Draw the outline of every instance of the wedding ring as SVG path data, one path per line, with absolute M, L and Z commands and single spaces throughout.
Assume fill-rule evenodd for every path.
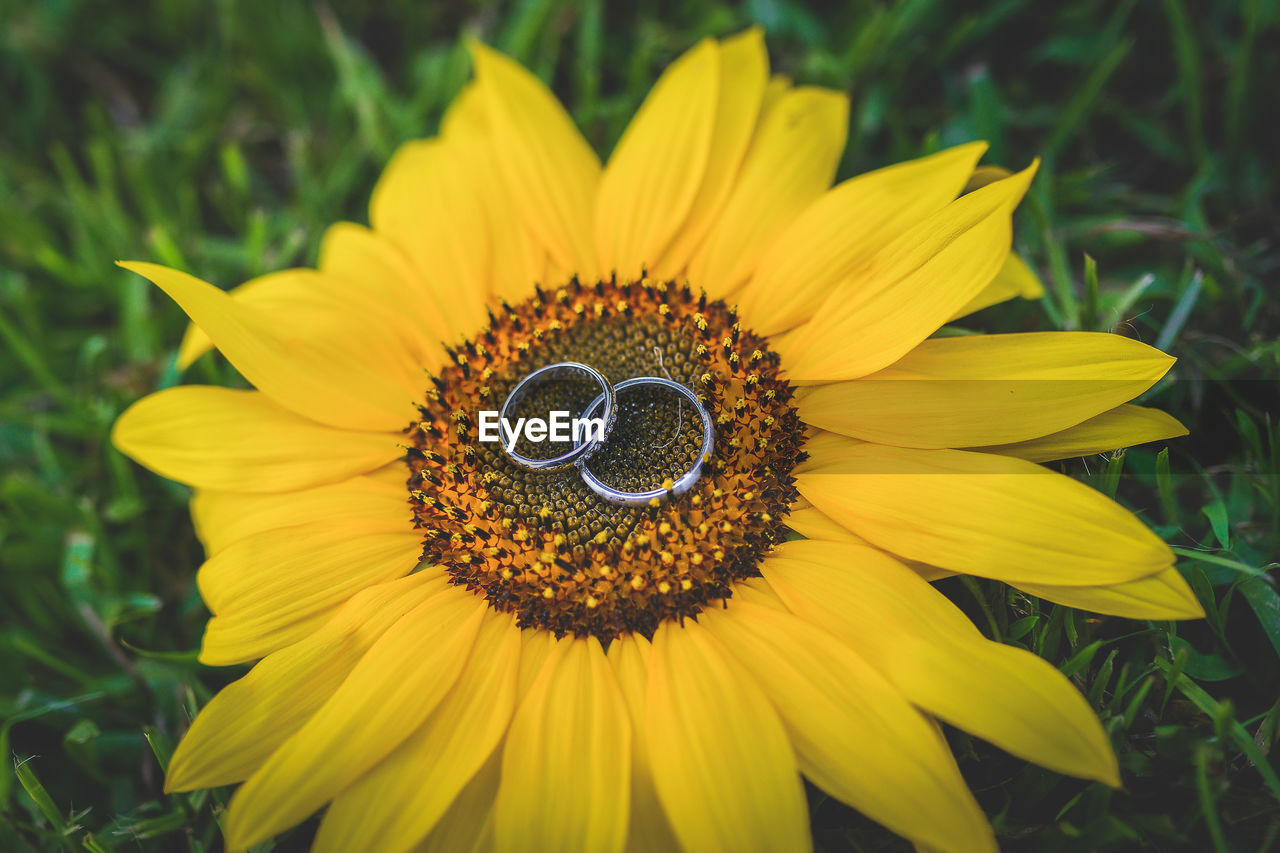
M 641 492 L 628 492 L 619 490 L 606 484 L 587 468 L 584 460 L 577 462 L 583 480 L 590 489 L 601 498 L 612 503 L 631 506 L 646 506 L 654 499 L 661 500 L 688 492 L 700 479 L 704 464 L 710 460 L 714 445 L 714 432 L 712 418 L 694 392 L 684 385 L 673 380 L 650 376 L 644 376 L 626 380 L 612 387 L 615 393 L 631 388 L 653 385 L 673 390 L 684 397 L 701 417 L 703 432 L 702 445 L 696 460 L 690 469 L 674 480 L 670 490 L 662 487 Z M 584 411 L 584 417 L 590 417 L 594 411 L 602 405 L 609 406 L 615 402 L 602 393 Z
M 602 435 L 591 435 L 584 441 L 578 441 L 568 452 L 549 458 L 536 458 L 523 455 L 508 447 L 505 434 L 501 443 L 504 450 L 514 463 L 529 470 L 548 472 L 565 469 L 576 464 L 580 465 L 600 448 L 612 429 L 616 420 L 615 389 L 601 372 L 583 363 L 566 361 L 547 365 L 528 374 L 509 393 L 500 411 L 499 424 L 506 424 L 509 411 L 524 398 L 535 384 L 557 378 L 569 373 L 586 376 L 600 386 L 602 392 L 593 402 L 587 411 L 593 411 L 603 405 L 604 428 Z

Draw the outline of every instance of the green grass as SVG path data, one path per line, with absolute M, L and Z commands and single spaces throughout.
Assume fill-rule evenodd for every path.
M 185 320 L 155 288 L 111 265 L 113 258 L 156 259 L 228 286 L 265 271 L 313 261 L 323 226 L 339 218 L 360 220 L 379 168 L 400 141 L 429 133 L 469 72 L 461 38 L 473 33 L 512 53 L 554 84 L 599 150 L 607 151 L 662 66 L 700 37 L 763 23 L 777 71 L 853 93 L 852 131 L 841 177 L 977 137 L 992 141 L 988 161 L 1021 167 L 1039 153 L 1045 163 L 1018 220 L 1016 243 L 1046 279 L 1047 298 L 995 307 L 965 322 L 980 330 L 1115 329 L 1178 355 L 1176 371 L 1144 398 L 1192 426 L 1192 438 L 1061 466 L 1138 510 L 1172 546 L 1210 617 L 1199 623 L 1143 623 L 1096 617 L 1033 599 L 993 582 L 949 580 L 940 585 L 992 637 L 1030 648 L 1064 668 L 1096 706 L 1122 757 L 1124 791 L 1058 777 L 950 731 L 962 768 L 1009 850 L 1277 850 L 1280 786 L 1271 749 L 1280 715 L 1280 601 L 1274 581 L 1280 529 L 1279 301 L 1268 297 L 1280 267 L 1277 142 L 1278 18 L 1275 2 L 994 2 L 978 12 L 931 0 L 847 4 L 835 14 L 784 0 L 607 8 L 601 0 L 496 5 L 392 3 L 377 11 L 300 3 L 132 4 L 60 0 L 0 5 L 0 508 L 0 755 L 0 849 L 220 850 L 219 818 L 227 790 L 164 797 L 161 770 L 188 718 L 238 671 L 204 669 L 193 660 L 206 615 L 192 579 L 202 558 L 185 511 L 186 490 L 137 468 L 108 446 L 110 423 L 134 398 L 178 381 L 170 363 Z M 821 851 L 901 849 L 902 843 L 836 802 L 811 791 L 814 830 Z M 233 381 L 216 359 L 202 359 L 191 381 Z M 305 843 L 306 825 L 279 842 L 287 850 Z

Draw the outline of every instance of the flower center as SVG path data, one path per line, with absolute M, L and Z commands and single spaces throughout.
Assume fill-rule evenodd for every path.
M 671 283 L 602 281 L 587 286 L 575 279 L 553 294 L 539 289 L 530 300 L 491 312 L 489 328 L 451 353 L 452 362 L 433 378 L 418 420 L 409 427 L 409 489 L 417 526 L 424 531 L 423 561 L 444 567 L 455 582 L 479 593 L 496 609 L 516 613 L 521 626 L 609 640 L 629 631 L 651 636 L 661 620 L 693 616 L 708 603 L 731 595 L 731 582 L 758 575 L 760 557 L 786 534 L 782 521 L 797 493 L 791 471 L 803 457 L 804 429 L 791 403 L 792 389 L 779 375 L 779 360 L 761 337 L 741 327 L 732 309 Z M 581 362 L 600 370 L 614 385 L 635 376 L 662 376 L 687 385 L 704 400 L 716 425 L 714 454 L 690 492 L 640 508 L 609 503 L 590 491 L 575 468 L 553 472 L 531 471 L 513 464 L 500 443 L 479 440 L 479 412 L 498 410 L 516 384 L 534 369 L 563 360 Z M 656 489 L 678 477 L 693 465 L 702 446 L 702 420 L 680 396 L 652 385 L 619 393 L 617 424 L 588 466 L 605 484 L 629 493 Z M 523 397 L 508 417 L 546 417 L 555 410 L 581 415 L 600 389 L 585 379 L 547 382 Z M 562 454 L 569 445 L 533 442 L 522 432 L 514 449 L 534 458 Z

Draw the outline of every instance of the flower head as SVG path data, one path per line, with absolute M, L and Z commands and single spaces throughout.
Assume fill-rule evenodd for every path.
M 1146 619 L 1194 617 L 1200 610 L 1163 543 L 1130 513 L 1091 489 L 1035 463 L 1182 434 L 1173 418 L 1126 403 L 1166 373 L 1173 360 L 1133 340 L 1093 333 L 933 336 L 949 320 L 1040 286 L 1011 249 L 1011 215 L 1036 171 L 974 170 L 985 146 L 968 144 L 830 186 L 845 140 L 848 104 L 842 94 L 770 77 L 761 35 L 757 31 L 697 44 L 663 74 L 603 168 L 560 104 L 534 76 L 490 48 L 473 45 L 476 77 L 449 111 L 438 137 L 403 146 L 373 192 L 369 228 L 342 222 L 326 233 L 317 270 L 279 271 L 229 292 L 151 263 L 123 264 L 161 286 L 193 320 L 182 363 L 215 345 L 257 390 L 183 386 L 143 398 L 116 423 L 116 445 L 153 470 L 196 487 L 191 511 L 209 557 L 197 576 L 211 618 L 200 657 L 209 664 L 258 663 L 204 707 L 172 758 L 170 791 L 239 783 L 225 822 L 229 848 L 245 849 L 325 809 L 316 849 L 804 850 L 810 846 L 802 777 L 920 845 L 941 850 L 991 850 L 994 837 L 934 723 L 944 721 L 1057 771 L 1117 784 L 1116 756 L 1085 700 L 1056 669 L 1030 653 L 987 640 L 928 580 L 953 572 L 998 579 L 1052 601 Z M 663 374 L 697 391 L 715 421 L 716 448 L 705 474 L 691 492 L 638 508 L 603 502 L 573 473 L 531 473 L 476 437 L 478 412 L 497 408 L 524 374 L 558 360 L 590 363 L 613 380 Z M 689 468 L 702 428 L 674 397 L 634 394 L 591 469 L 610 484 L 651 490 Z M 581 411 L 594 391 L 559 382 L 527 400 L 530 408 Z

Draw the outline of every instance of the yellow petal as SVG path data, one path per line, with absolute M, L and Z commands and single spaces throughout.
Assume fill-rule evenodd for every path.
M 307 268 L 293 268 L 270 273 L 226 292 L 236 303 L 249 305 L 267 318 L 274 327 L 287 331 L 291 338 L 336 337 L 375 330 L 384 337 L 381 354 L 387 361 L 387 368 L 405 371 L 413 378 L 428 358 L 437 359 L 441 350 L 413 311 L 406 311 L 406 298 L 392 282 L 385 281 L 378 270 L 373 274 L 355 275 L 355 271 L 339 267 L 345 275 Z M 327 238 L 332 234 L 348 234 L 358 226 L 339 222 L 325 233 Z M 369 355 L 376 358 L 380 351 L 374 350 Z
M 466 785 L 424 841 L 415 848 L 415 853 L 493 853 L 493 806 L 501 777 L 501 746 L 493 752 L 485 765 Z
M 846 139 L 848 124 L 848 98 L 842 93 L 811 87 L 801 87 L 785 92 L 762 113 L 759 126 L 749 148 L 732 194 L 717 218 L 717 222 L 689 264 L 689 280 L 694 289 L 703 289 L 716 299 L 730 294 L 751 275 L 765 250 L 788 224 L 830 185 Z
M 835 463 L 859 458 L 857 448 L 864 443 L 859 440 L 817 429 L 811 428 L 803 446 L 809 457 L 801 461 L 796 467 L 795 472 L 800 473 L 828 466 Z M 809 393 L 807 388 L 801 394 Z
M 995 304 L 1019 297 L 1026 299 L 1037 299 L 1044 295 L 1043 286 L 1036 274 L 1016 252 L 1010 252 L 996 275 L 988 285 L 949 319 L 954 320 Z
M 229 361 L 251 382 L 274 401 L 299 414 L 329 425 L 355 430 L 400 430 L 414 415 L 413 401 L 421 394 L 420 365 L 415 367 L 398 339 L 368 317 L 342 310 L 336 302 L 330 323 L 320 325 L 310 316 L 305 323 L 284 322 L 259 306 L 243 304 L 225 292 L 187 274 L 151 263 L 119 262 L 121 266 L 148 278 L 166 292 L 212 339 Z
M 471 335 L 483 328 L 487 319 L 484 307 L 490 275 L 491 243 L 498 235 L 490 235 L 480 174 L 486 166 L 476 149 L 438 138 L 407 142 L 398 149 L 374 189 L 370 204 L 370 221 L 375 231 L 391 240 L 411 260 L 419 281 L 425 282 L 426 306 L 439 312 L 438 327 L 451 333 L 447 340 Z
M 804 323 L 839 283 L 865 266 L 878 250 L 912 226 L 955 199 L 987 144 L 975 142 L 855 177 L 824 193 L 795 219 L 763 256 L 758 269 L 741 295 L 741 313 L 760 334 L 773 335 Z
M 236 302 L 260 310 L 299 336 L 304 336 L 312 330 L 322 333 L 333 328 L 344 316 L 353 315 L 373 322 L 399 342 L 404 355 L 419 364 L 428 355 L 438 360 L 437 335 L 430 334 L 420 321 L 419 313 L 413 310 L 409 296 L 388 279 L 382 269 L 368 269 L 351 277 L 352 270 L 344 268 L 342 276 L 304 268 L 277 271 L 248 281 L 226 292 Z M 178 351 L 177 366 L 181 371 L 215 345 L 206 333 L 193 323 L 188 328 Z M 340 234 L 360 227 L 347 223 L 337 223 L 325 235 Z
M 228 294 L 242 303 L 264 308 L 269 311 L 292 311 L 301 312 L 304 323 L 311 314 L 317 316 L 313 322 L 323 324 L 332 308 L 327 302 L 298 298 L 298 294 L 292 290 L 275 286 L 279 278 L 268 275 L 254 278 L 228 290 Z M 176 365 L 179 370 L 185 370 L 201 356 L 215 347 L 212 341 L 195 323 L 189 323 L 185 331 L 176 356 Z
M 1008 168 L 996 165 L 984 165 L 976 168 L 963 189 L 967 193 L 1008 177 L 1013 173 Z
M 636 634 L 626 634 L 611 643 L 608 657 L 628 707 L 632 729 L 632 763 L 630 816 L 626 849 L 630 853 L 666 853 L 680 849 L 679 845 L 662 810 L 648 756 L 644 716 L 651 646 L 648 640 Z
M 796 382 L 804 384 L 859 378 L 895 362 L 931 334 L 991 281 L 1009 253 L 1012 211 L 1023 195 L 1037 167 L 1037 163 L 1020 173 L 961 197 L 907 231 L 877 253 L 862 270 L 839 285 L 814 314 L 814 318 L 797 333 L 779 342 L 785 365 Z
M 412 514 L 409 507 L 406 486 L 382 475 L 357 477 L 337 483 L 278 494 L 269 494 L 200 490 L 192 497 L 191 510 L 197 533 L 209 558 L 235 541 L 257 533 L 314 522 L 338 522 L 344 520 L 356 520 L 369 532 L 406 532 L 412 529 Z M 406 479 L 406 469 L 396 464 L 398 480 Z
M 827 632 L 802 622 L 789 612 L 744 602 L 736 595 L 725 610 L 706 610 L 699 619 L 754 675 L 778 710 L 795 748 L 801 772 L 822 789 L 899 834 L 933 849 L 959 851 L 995 850 L 994 834 L 968 789 L 940 733 L 876 669 Z
M 939 448 L 1001 444 L 1027 440 L 1058 432 L 1115 407 L 1147 390 L 1170 369 L 1175 359 L 1143 343 L 1117 335 L 1088 332 L 1051 332 L 1043 333 L 949 337 L 926 340 L 894 364 L 861 379 L 811 388 L 799 402 L 799 414 L 807 424 L 867 441 L 904 447 Z
M 1061 772 L 1118 785 L 1117 761 L 1101 724 L 1077 689 L 1056 668 L 1029 652 L 986 640 L 957 608 L 927 582 L 895 560 L 873 549 L 848 543 L 792 542 L 783 544 L 761 567 L 767 581 L 795 615 L 836 635 L 875 667 L 913 704 L 1016 755 Z
M 1140 444 L 1170 439 L 1188 434 L 1187 429 L 1176 419 L 1160 410 L 1132 405 L 1123 405 L 1060 432 L 1029 440 L 1010 444 L 973 448 L 982 451 L 1017 457 L 1034 462 L 1042 462 L 1106 452 Z
M 1017 584 L 1018 588 L 1032 595 L 1083 610 L 1135 619 L 1161 620 L 1203 618 L 1205 614 L 1202 606 L 1185 580 L 1174 566 L 1159 573 L 1122 584 L 1098 587 L 1070 587 L 1030 584 Z
M 502 141 L 494 136 L 475 82 L 467 85 L 450 106 L 441 122 L 441 135 L 455 144 L 473 150 L 483 166 L 474 175 L 494 239 L 492 250 L 492 269 L 489 293 L 501 299 L 516 302 L 526 299 L 537 282 L 562 282 L 564 278 L 547 278 L 547 252 L 526 226 L 515 206 L 511 190 L 500 177 L 498 159 L 502 153 Z
M 650 657 L 645 724 L 650 763 L 662 806 L 684 850 L 704 853 L 751 853 L 755 851 L 809 851 L 812 847 L 805 800 L 791 745 L 771 703 L 754 680 L 702 626 L 690 619 L 681 625 L 668 621 L 657 628 Z
M 326 702 L 376 640 L 400 617 L 445 587 L 446 579 L 440 572 L 424 572 L 361 591 L 335 612 L 334 616 L 315 633 L 263 659 L 248 674 L 219 691 L 198 715 L 174 752 L 167 771 L 165 789 L 168 793 L 233 784 L 248 777 Z
M 805 538 L 829 541 L 848 541 L 858 543 L 865 543 L 862 539 L 825 514 L 813 507 L 799 509 L 792 509 L 785 521 L 788 527 Z
M 203 598 L 215 615 L 206 628 L 200 658 L 205 664 L 222 665 L 254 660 L 306 636 L 326 621 L 333 609 L 365 587 L 389 581 L 411 573 L 421 557 L 421 537 L 410 529 L 393 533 L 372 533 L 357 521 L 313 523 L 259 533 L 234 542 L 201 565 L 197 578 Z
M 805 539 L 829 542 L 845 542 L 870 547 L 874 547 L 835 520 L 811 506 L 793 507 L 786 519 L 786 525 Z M 954 576 L 953 572 L 923 563 L 914 561 L 899 560 L 927 582 L 945 577 Z
M 901 562 L 917 575 L 925 581 L 932 582 L 943 578 L 955 576 L 958 573 L 943 569 L 919 561 L 901 560 Z
M 654 277 L 665 280 L 681 277 L 695 250 L 715 224 L 733 188 L 759 117 L 769 71 L 762 29 L 754 27 L 722 41 L 719 52 L 719 94 L 715 112 L 709 156 L 690 210 L 658 261 L 650 257 L 650 272 Z
M 476 71 L 476 86 L 495 137 L 502 143 L 498 166 L 522 220 L 562 268 L 591 276 L 597 271 L 592 225 L 596 192 L 600 177 L 599 160 L 553 94 L 536 77 L 503 55 L 473 40 L 469 46 Z
M 631 732 L 624 699 L 597 639 L 564 639 L 565 651 L 552 665 L 545 666 L 513 718 L 503 753 L 502 778 L 494 810 L 494 838 L 497 851 L 560 850 L 586 853 L 620 851 L 626 839 L 629 797 Z
M 436 370 L 443 361 L 444 353 L 441 342 L 454 340 L 466 326 L 450 326 L 451 314 L 441 309 L 440 298 L 434 293 L 403 251 L 390 240 L 363 226 L 347 222 L 338 222 L 327 229 L 321 244 L 317 266 L 322 273 L 350 282 L 377 299 L 387 308 L 413 325 L 420 344 L 415 353 L 424 368 Z M 474 316 L 467 314 L 465 319 L 473 320 Z M 418 204 L 428 203 L 420 197 Z M 458 293 L 456 286 L 450 293 Z
M 278 406 L 260 392 L 204 386 L 181 386 L 154 393 L 136 402 L 116 420 L 111 439 L 119 450 L 160 475 L 200 488 L 253 492 L 280 492 L 331 482 L 367 472 L 403 454 L 395 434 L 353 432 L 324 426 Z
M 564 652 L 564 648 L 551 632 L 541 629 L 522 629 L 521 659 L 517 691 L 518 703 L 526 696 L 549 659 L 555 657 L 558 661 L 558 656 Z
M 762 115 L 775 106 L 784 94 L 791 90 L 793 82 L 790 76 L 783 74 L 772 74 L 767 82 L 761 103 L 761 111 Z
M 797 475 L 797 488 L 813 505 L 877 547 L 909 559 L 960 572 L 1018 583 L 1043 583 L 1068 586 L 1111 585 L 1151 575 L 1172 565 L 1173 557 L 1167 546 L 1128 511 L 1084 484 L 1025 461 L 1009 457 L 950 450 L 912 450 L 865 444 L 851 448 L 845 459 Z
M 629 278 L 636 278 L 669 243 L 692 207 L 708 161 L 715 124 L 720 83 L 719 47 L 713 39 L 703 39 L 664 71 L 620 139 L 603 173 L 596 204 L 596 236 L 601 269 Z
M 484 140 L 494 134 L 477 82 L 473 80 L 465 84 L 462 89 L 446 109 L 440 123 L 440 135 L 462 144 L 473 145 Z
M 393 752 L 339 795 L 327 809 L 312 848 L 315 853 L 367 849 L 390 853 L 410 850 L 429 833 L 474 775 L 483 767 L 506 731 L 513 712 L 520 653 L 520 635 L 511 616 L 490 611 L 479 631 L 474 647 L 459 680 L 424 723 Z
M 732 594 L 726 600 L 725 607 L 729 606 L 728 602 L 744 603 L 759 607 L 766 607 L 778 610 L 785 611 L 785 607 L 761 576 L 735 582 L 732 587 Z
M 426 719 L 453 686 L 470 652 L 487 605 L 471 593 L 451 585 L 403 616 L 374 644 L 330 699 L 235 792 L 226 815 L 225 836 L 228 850 L 242 850 L 267 839 L 305 819 L 396 748 Z

